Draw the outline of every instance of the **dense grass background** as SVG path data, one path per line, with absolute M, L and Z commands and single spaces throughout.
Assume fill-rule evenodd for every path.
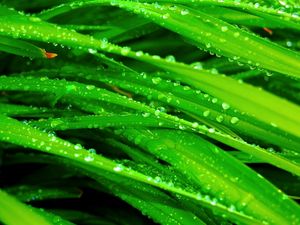
M 72 1 L 62 0 L 34 1 L 2 0 L 0 6 L 0 186 L 0 224 L 36 224 L 232 224 L 300 224 L 299 190 L 300 160 L 300 91 L 300 56 L 299 52 L 300 4 L 295 0 L 278 1 L 212 0 L 134 1 L 106 0 Z

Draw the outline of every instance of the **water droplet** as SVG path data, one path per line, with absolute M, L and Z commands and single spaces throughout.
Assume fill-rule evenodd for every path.
M 78 150 L 83 148 L 81 144 L 76 144 L 74 147 L 75 150 Z
M 287 47 L 292 47 L 293 43 L 291 41 L 287 41 L 286 44 Z
M 222 32 L 224 32 L 228 31 L 228 27 L 226 26 L 222 26 L 221 29 Z
M 182 15 L 186 15 L 189 14 L 189 10 L 188 9 L 185 9 L 181 10 L 180 14 Z
M 220 123 L 224 120 L 224 117 L 221 115 L 220 115 L 216 117 L 216 121 Z
M 208 117 L 210 115 L 210 111 L 208 110 L 207 110 L 203 112 L 203 116 L 206 117 Z
M 212 103 L 215 103 L 219 100 L 217 98 L 213 98 L 212 101 Z
M 223 102 L 222 104 L 222 108 L 225 110 L 229 109 L 230 107 L 231 106 L 227 103 Z
M 209 128 L 208 131 L 210 133 L 214 133 L 215 131 L 215 129 L 213 128 Z
M 162 18 L 164 19 L 168 19 L 170 16 L 170 14 L 168 13 L 164 14 L 163 14 Z
M 166 111 L 167 110 L 163 107 L 159 107 L 155 110 L 154 114 L 157 116 L 161 115 L 159 114 L 161 113 Z
M 166 61 L 171 62 L 175 62 L 176 60 L 174 56 L 170 55 L 169 54 L 166 58 Z
M 239 118 L 235 117 L 232 117 L 230 121 L 232 124 L 235 124 L 239 122 Z
M 161 178 L 158 176 L 157 175 L 154 179 L 154 182 L 157 183 L 161 182 Z
M 96 54 L 98 52 L 96 51 L 98 50 L 89 48 L 88 51 L 90 54 Z
M 91 154 L 96 154 L 96 150 L 92 148 L 87 151 Z
M 159 84 L 160 83 L 162 79 L 159 77 L 153 77 L 152 80 L 153 84 Z
M 94 157 L 91 155 L 89 155 L 84 158 L 84 159 L 86 162 L 90 162 L 94 160 Z
M 92 90 L 96 87 L 93 85 L 88 85 L 85 87 L 89 90 Z
M 230 208 L 229 206 L 228 211 L 232 212 L 236 211 L 236 207 L 234 205 L 230 205 Z
M 202 198 L 202 194 L 201 193 L 197 193 L 196 198 L 197 200 L 201 200 Z
M 183 125 L 179 125 L 179 129 L 181 130 L 185 130 L 187 128 Z
M 142 114 L 143 118 L 144 116 L 145 118 L 150 116 L 151 114 L 148 112 L 143 112 Z
M 142 51 L 138 51 L 134 54 L 138 57 L 139 57 L 143 55 L 144 53 Z
M 202 63 L 198 62 L 194 62 L 196 63 L 192 63 L 191 65 L 194 69 L 201 70 L 203 69 L 203 67 Z
M 196 122 L 193 122 L 192 125 L 193 128 L 196 128 L 200 125 Z
M 128 47 L 123 47 L 121 50 L 121 54 L 125 56 L 129 53 L 131 49 Z
M 124 166 L 120 164 L 117 164 L 113 169 L 114 171 L 119 172 L 124 170 Z

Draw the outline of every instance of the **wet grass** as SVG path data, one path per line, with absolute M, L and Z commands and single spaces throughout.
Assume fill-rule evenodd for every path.
M 5 224 L 211 224 L 300 224 L 299 191 L 300 160 L 299 79 L 300 75 L 299 32 L 299 4 L 294 1 L 217 1 L 213 0 L 143 1 L 96 0 L 86 1 L 32 1 L 25 4 L 15 0 L 2 1 L 0 7 L 0 49 L 1 53 L 0 100 L 0 157 L 1 161 L 0 221 Z

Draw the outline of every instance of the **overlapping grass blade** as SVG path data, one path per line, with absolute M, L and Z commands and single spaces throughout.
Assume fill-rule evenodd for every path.
M 43 225 L 51 225 L 55 224 L 50 219 L 50 221 L 38 213 L 34 211 L 33 210 L 33 209 L 20 202 L 19 201 L 2 190 L 0 190 L 0 204 L 1 208 L 0 213 L 0 220 L 6 224 L 9 225 L 23 224 L 26 225 L 33 225 L 37 223 Z
M 86 36 L 40 21 L 34 17 L 17 16 L 5 16 L 1 17 L 3 24 L 3 30 L 2 34 L 16 36 L 22 38 L 60 43 L 71 47 L 77 45 L 86 48 L 98 49 L 132 57 L 151 63 L 176 73 L 172 76 L 177 79 L 181 79 L 227 102 L 235 107 L 254 115 L 258 119 L 272 124 L 296 136 L 300 136 L 298 127 L 300 122 L 294 116 L 299 111 L 299 107 L 263 91 L 257 92 L 257 89 L 245 84 L 241 84 L 226 77 L 216 76 L 212 76 L 205 71 L 199 71 L 187 66 L 151 57 L 143 54 L 138 56 L 129 49 L 119 47 L 107 43 L 106 41 L 96 40 L 90 37 Z M 283 105 L 282 110 L 278 111 L 271 107 L 278 104 Z M 29 29 L 23 33 L 19 28 L 26 25 Z M 127 2 L 124 6 L 133 7 L 134 3 Z M 18 30 L 18 32 L 12 32 L 11 27 Z M 29 27 L 34 25 L 35 32 Z M 159 21 L 164 20 L 160 14 Z M 152 8 L 154 7 L 148 4 L 148 7 Z M 253 96 L 247 94 L 252 92 Z M 93 4 L 99 3 L 96 0 Z M 176 15 L 181 16 L 177 12 Z M 174 24 L 171 20 L 170 24 Z M 69 5 L 67 10 L 70 10 Z M 224 91 L 227 93 L 225 96 Z

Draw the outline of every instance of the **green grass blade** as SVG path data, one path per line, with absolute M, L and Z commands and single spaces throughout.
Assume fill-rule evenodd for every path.
M 0 221 L 8 225 L 34 225 L 38 223 L 38 224 L 43 225 L 52 225 L 56 223 L 53 223 L 34 211 L 31 208 L 20 202 L 2 190 L 0 190 Z

